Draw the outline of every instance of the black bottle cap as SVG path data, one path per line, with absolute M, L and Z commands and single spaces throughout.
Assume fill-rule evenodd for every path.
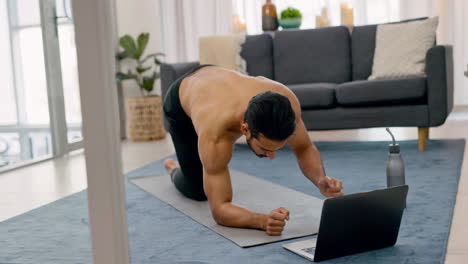
M 392 153 L 400 153 L 400 146 L 397 144 L 390 144 L 389 147 L 389 152 Z

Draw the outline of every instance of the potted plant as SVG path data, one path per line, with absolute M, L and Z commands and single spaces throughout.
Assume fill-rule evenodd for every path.
M 155 81 L 160 78 L 159 67 L 161 63 L 159 57 L 165 55 L 162 53 L 154 53 L 143 56 L 149 40 L 149 33 L 141 33 L 136 40 L 128 35 L 122 36 L 119 40 L 120 47 L 124 50 L 117 54 L 118 61 L 129 60 L 133 61 L 131 66 L 126 73 L 120 72 L 116 72 L 116 79 L 118 83 L 131 81 L 137 85 L 141 93 L 141 97 L 128 97 L 125 102 L 127 127 L 128 135 L 131 140 L 138 141 L 144 141 L 164 138 L 166 133 L 163 126 L 162 107 L 162 101 L 161 96 L 153 93 Z
M 302 20 L 302 16 L 301 12 L 297 9 L 291 7 L 287 7 L 289 8 L 283 10 L 280 17 L 279 22 L 280 26 L 284 29 L 293 28 L 299 28 L 301 24 Z

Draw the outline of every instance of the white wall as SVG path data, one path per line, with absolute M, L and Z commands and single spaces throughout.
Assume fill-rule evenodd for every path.
M 150 35 L 150 39 L 145 53 L 148 54 L 158 52 L 162 52 L 162 35 L 160 13 L 160 0 L 139 0 L 135 1 L 125 0 L 116 0 L 118 32 L 119 37 L 124 35 L 129 34 L 135 38 L 142 32 L 148 32 Z M 139 96 L 140 93 L 136 85 L 130 81 L 124 82 L 124 94 L 126 97 L 131 96 Z M 155 85 L 157 93 L 159 90 L 159 81 Z M 121 66 L 124 71 L 125 69 L 125 62 Z

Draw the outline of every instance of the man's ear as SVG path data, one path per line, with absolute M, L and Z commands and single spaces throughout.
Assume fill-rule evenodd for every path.
M 244 135 L 248 136 L 247 135 L 250 131 L 250 130 L 247 123 L 245 121 L 244 123 L 242 123 L 241 127 L 241 131 Z

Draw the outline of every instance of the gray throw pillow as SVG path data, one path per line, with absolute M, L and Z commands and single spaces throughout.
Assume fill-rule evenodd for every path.
M 438 17 L 434 17 L 429 19 L 396 24 L 377 25 L 376 44 L 372 72 L 368 79 L 370 80 L 403 78 L 408 77 L 424 76 L 425 62 L 425 57 L 427 52 L 434 44 L 436 36 L 436 31 L 438 23 Z

